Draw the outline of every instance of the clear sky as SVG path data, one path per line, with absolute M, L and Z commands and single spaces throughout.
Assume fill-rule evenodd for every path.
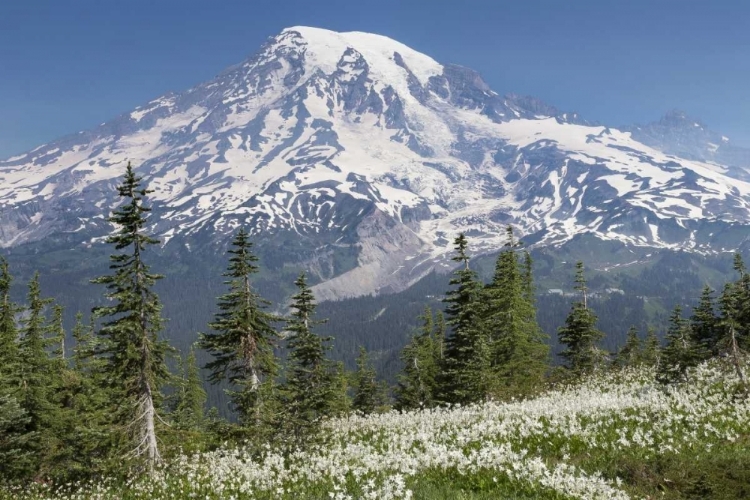
M 735 143 L 750 146 L 750 0 L 377 0 L 9 0 L 0 2 L 0 157 L 10 156 L 66 134 L 93 127 L 170 90 L 180 91 L 206 80 L 255 52 L 266 38 L 289 26 L 306 25 L 342 31 L 367 31 L 390 36 L 442 62 L 460 64 L 478 70 L 495 91 L 534 95 L 566 111 L 577 111 L 587 118 L 614 126 L 654 121 L 669 109 L 682 109 L 730 138 Z

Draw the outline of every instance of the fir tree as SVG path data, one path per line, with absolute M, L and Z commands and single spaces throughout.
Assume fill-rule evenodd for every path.
M 348 414 L 351 410 L 352 405 L 352 401 L 349 395 L 350 384 L 349 375 L 345 369 L 343 362 L 338 362 L 334 365 L 332 384 L 332 394 L 330 406 L 330 411 L 332 416 L 340 416 Z
M 192 346 L 185 360 L 181 362 L 181 368 L 182 376 L 178 388 L 177 397 L 173 417 L 175 424 L 178 429 L 190 431 L 198 431 L 202 430 L 205 420 L 205 405 L 207 397 L 205 390 L 203 388 L 199 370 L 196 359 L 195 351 Z
M 18 348 L 19 366 L 19 380 L 18 401 L 28 417 L 26 431 L 28 435 L 27 444 L 34 455 L 35 464 L 29 464 L 27 471 L 31 473 L 41 472 L 37 469 L 49 461 L 58 444 L 55 434 L 55 426 L 59 416 L 58 409 L 54 403 L 55 383 L 53 366 L 47 351 L 50 342 L 46 335 L 48 330 L 46 322 L 45 309 L 51 300 L 42 298 L 39 281 L 39 275 L 37 272 L 29 284 L 27 316 L 22 320 L 21 334 Z
M 670 317 L 670 325 L 666 337 L 666 343 L 661 353 L 661 362 L 658 375 L 659 380 L 666 383 L 671 382 L 686 381 L 687 370 L 697 364 L 699 360 L 696 348 L 692 341 L 689 322 L 682 317 L 682 309 L 678 304 Z
M 376 373 L 374 368 L 364 347 L 360 347 L 358 356 L 356 362 L 356 370 L 353 377 L 354 393 L 352 404 L 352 409 L 365 414 L 374 413 L 382 404 L 382 398 L 381 389 L 376 379 Z
M 0 368 L 0 395 L 9 392 L 11 387 L 16 387 L 18 381 L 13 381 L 14 374 L 18 368 L 17 363 L 17 351 L 18 335 L 15 318 L 18 308 L 11 300 L 10 291 L 13 280 L 6 260 L 0 257 Z
M 4 480 L 16 480 L 21 479 L 28 474 L 30 465 L 34 462 L 35 449 L 28 447 L 28 440 L 34 437 L 27 429 L 30 419 L 15 397 L 5 394 L 0 394 L 0 462 L 2 466 L 0 478 Z
M 621 368 L 635 366 L 641 362 L 643 357 L 641 342 L 638 336 L 637 329 L 632 325 L 627 334 L 626 341 L 623 347 L 619 351 L 616 358 L 616 365 Z
M 399 382 L 395 392 L 396 408 L 402 410 L 433 407 L 436 403 L 437 389 L 437 379 L 439 372 L 441 349 L 440 343 L 444 334 L 441 330 L 442 326 L 434 324 L 434 317 L 431 309 L 428 305 L 420 318 L 423 322 L 422 328 L 411 340 L 401 353 L 401 360 L 404 366 L 402 372 L 399 376 Z
M 716 347 L 718 351 L 726 356 L 732 365 L 747 394 L 750 389 L 743 365 L 744 358 L 743 339 L 741 338 L 743 326 L 740 321 L 743 307 L 743 301 L 747 300 L 747 295 L 740 282 L 727 284 L 720 298 L 721 317 L 717 325 Z
M 71 475 L 86 476 L 111 467 L 110 458 L 119 463 L 120 456 L 110 457 L 110 444 L 117 438 L 111 436 L 111 410 L 113 397 L 110 393 L 111 384 L 107 377 L 107 359 L 98 355 L 105 341 L 95 334 L 94 316 L 92 316 L 88 325 L 83 324 L 83 315 L 79 312 L 76 316 L 76 321 L 71 333 L 74 343 L 71 353 L 71 362 L 74 380 L 72 383 L 70 407 L 75 418 L 72 431 L 68 435 L 68 447 L 75 463 L 69 464 Z
M 209 327 L 215 332 L 201 335 L 200 346 L 211 353 L 215 358 L 205 366 L 211 371 L 209 379 L 214 384 L 226 379 L 237 388 L 229 393 L 243 425 L 272 424 L 277 417 L 275 377 L 278 373 L 278 363 L 273 350 L 278 336 L 271 324 L 279 319 L 263 310 L 268 303 L 252 288 L 251 276 L 258 272 L 257 258 L 252 252 L 252 245 L 245 230 L 241 228 L 236 235 L 228 252 L 230 256 L 228 268 L 224 274 L 229 291 L 218 299 L 218 312 Z
M 480 325 L 481 312 L 480 301 L 482 288 L 475 272 L 469 268 L 468 242 L 463 232 L 454 240 L 456 255 L 451 259 L 460 264 L 453 274 L 450 284 L 457 287 L 448 292 L 444 301 L 447 305 L 446 309 L 447 321 L 452 330 L 446 341 L 439 382 L 441 401 L 451 403 L 467 403 L 483 399 L 487 393 L 489 365 L 489 346 Z
M 494 391 L 501 396 L 517 396 L 527 394 L 542 383 L 548 366 L 549 349 L 542 331 L 537 322 L 536 315 L 531 257 L 526 251 L 523 262 L 519 262 L 515 249 L 521 245 L 514 238 L 512 227 L 508 226 L 505 248 L 498 257 L 492 282 L 483 291 L 485 311 L 482 329 L 488 333 Z
M 330 348 L 327 344 L 331 341 L 330 337 L 320 337 L 312 331 L 313 326 L 326 322 L 314 320 L 316 305 L 314 296 L 306 281 L 305 273 L 301 273 L 295 282 L 297 293 L 292 297 L 291 316 L 287 323 L 287 329 L 291 335 L 288 342 L 289 354 L 289 376 L 287 382 L 288 403 L 287 408 L 290 418 L 289 422 L 296 437 L 301 437 L 308 434 L 317 424 L 321 418 L 331 414 L 334 394 L 334 381 L 331 364 L 326 358 L 325 354 Z
M 104 366 L 106 379 L 111 380 L 114 410 L 112 421 L 128 432 L 126 439 L 129 456 L 143 462 L 150 471 L 161 460 L 157 437 L 158 408 L 161 400 L 160 388 L 170 377 L 165 361 L 169 346 L 157 337 L 162 328 L 161 304 L 152 287 L 162 276 L 150 272 L 150 267 L 142 260 L 145 249 L 159 242 L 144 233 L 144 229 L 150 209 L 144 205 L 144 199 L 151 191 L 142 186 L 142 180 L 128 163 L 123 182 L 117 189 L 123 203 L 108 220 L 118 228 L 116 233 L 108 237 L 107 241 L 118 252 L 110 256 L 110 274 L 94 279 L 92 283 L 105 285 L 107 289 L 105 296 L 111 305 L 97 307 L 94 312 L 98 317 L 109 318 L 98 332 L 104 340 L 100 352 L 107 361 Z
M 568 368 L 576 375 L 588 374 L 602 367 L 605 361 L 604 353 L 598 346 L 598 342 L 604 337 L 603 333 L 596 329 L 597 316 L 588 308 L 587 297 L 587 284 L 584 274 L 583 262 L 578 262 L 576 268 L 575 289 L 580 293 L 581 299 L 574 303 L 570 312 L 566 319 L 565 326 L 560 329 L 558 335 L 560 342 L 566 347 L 560 354 L 568 362 Z
M 698 355 L 701 360 L 707 359 L 716 353 L 718 319 L 716 316 L 713 294 L 713 290 L 708 286 L 704 286 L 698 306 L 696 307 L 690 320 L 690 328 L 692 341 L 695 346 Z
M 661 350 L 659 341 L 653 328 L 649 328 L 643 343 L 643 347 L 640 358 L 641 363 L 647 366 L 659 369 L 661 357 Z

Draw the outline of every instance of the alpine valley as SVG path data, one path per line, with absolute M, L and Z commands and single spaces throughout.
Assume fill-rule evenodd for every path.
M 211 317 L 215 297 L 222 292 L 223 253 L 234 231 L 242 225 L 250 231 L 264 269 L 257 286 L 270 298 L 283 302 L 299 269 L 308 269 L 323 313 L 338 316 L 337 352 L 349 351 L 359 342 L 381 351 L 380 367 L 391 362 L 425 301 L 437 301 L 447 288 L 453 239 L 461 230 L 468 236 L 477 267 L 489 274 L 492 255 L 503 246 L 506 226 L 512 224 L 536 259 L 542 325 L 551 335 L 562 321 L 569 301 L 549 291 L 570 290 L 572 262 L 582 257 L 592 269 L 592 287 L 600 292 L 599 305 L 613 311 L 611 330 L 622 331 L 644 310 L 655 322 L 675 302 L 695 300 L 704 282 L 719 284 L 731 273 L 731 252 L 748 248 L 750 209 L 750 150 L 733 146 L 729 139 L 680 112 L 671 112 L 656 124 L 617 128 L 591 123 L 575 113 L 562 112 L 534 98 L 496 93 L 471 69 L 439 62 L 389 38 L 368 33 L 340 33 L 314 28 L 294 26 L 269 39 L 256 55 L 186 92 L 166 94 L 90 131 L 80 132 L 0 162 L 0 246 L 22 278 L 36 269 L 47 270 L 45 286 L 72 310 L 88 310 L 102 294 L 86 281 L 106 268 L 108 248 L 101 242 L 112 229 L 106 218 L 118 202 L 116 187 L 129 161 L 154 190 L 149 199 L 153 207 L 151 233 L 163 242 L 152 268 L 169 276 L 159 285 L 171 289 L 165 296 L 168 336 L 190 343 Z

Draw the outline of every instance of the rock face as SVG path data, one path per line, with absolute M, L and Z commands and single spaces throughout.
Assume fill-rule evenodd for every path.
M 110 229 L 105 217 L 117 202 L 115 188 L 128 160 L 149 183 L 154 211 L 152 231 L 167 244 L 194 247 L 224 244 L 239 225 L 249 228 L 259 245 L 285 262 L 308 266 L 322 282 L 315 288 L 322 299 L 402 290 L 437 266 L 447 266 L 453 237 L 461 230 L 470 235 L 475 252 L 497 250 L 503 243 L 504 226 L 511 223 L 533 245 L 560 245 L 581 233 L 638 246 L 688 249 L 701 252 L 728 250 L 745 235 L 750 206 L 750 183 L 744 149 L 731 148 L 710 134 L 696 142 L 696 126 L 685 132 L 686 117 L 674 114 L 651 126 L 624 130 L 592 125 L 573 113 L 564 113 L 531 97 L 497 94 L 471 69 L 442 64 L 391 39 L 367 33 L 341 33 L 295 26 L 270 39 L 255 56 L 186 92 L 162 96 L 91 131 L 78 133 L 0 163 L 0 247 L 12 247 L 66 233 L 63 241 L 95 246 Z

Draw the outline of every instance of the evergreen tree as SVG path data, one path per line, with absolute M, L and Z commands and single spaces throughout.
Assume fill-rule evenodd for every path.
M 616 361 L 616 365 L 621 368 L 635 366 L 641 362 L 643 357 L 641 342 L 638 336 L 637 330 L 635 326 L 631 326 L 627 334 L 626 341 L 624 345 L 617 354 Z
M 588 374 L 602 367 L 605 361 L 605 356 L 602 350 L 598 347 L 598 342 L 604 337 L 603 333 L 596 329 L 597 316 L 588 308 L 587 297 L 587 284 L 584 274 L 583 262 L 577 262 L 576 269 L 575 288 L 581 295 L 581 299 L 573 304 L 571 311 L 566 319 L 565 326 L 561 328 L 558 333 L 559 341 L 567 347 L 561 352 L 561 356 L 567 361 L 569 369 L 576 375 Z
M 718 319 L 715 312 L 714 300 L 712 296 L 713 290 L 708 286 L 704 286 L 698 306 L 696 307 L 690 320 L 690 328 L 693 345 L 695 345 L 697 354 L 701 360 L 707 359 L 716 353 Z
M 362 413 L 367 414 L 375 412 L 383 404 L 381 390 L 376 379 L 376 373 L 374 368 L 364 347 L 360 347 L 356 363 L 357 368 L 354 374 L 354 395 L 352 403 L 352 409 Z
M 717 325 L 716 347 L 718 351 L 726 356 L 732 365 L 746 393 L 750 390 L 746 374 L 743 366 L 745 355 L 742 335 L 744 326 L 741 321 L 743 307 L 746 305 L 747 293 L 740 282 L 727 284 L 720 298 L 721 317 Z
M 17 306 L 11 302 L 10 291 L 13 279 L 9 271 L 9 267 L 6 260 L 0 257 L 0 367 L 2 367 L 2 371 L 0 371 L 0 396 L 12 386 L 12 374 L 17 368 L 17 350 L 18 334 L 16 326 L 16 319 Z
M 48 330 L 46 322 L 45 309 L 51 300 L 42 298 L 39 281 L 39 275 L 37 272 L 29 284 L 28 299 L 28 307 L 25 318 L 21 322 L 22 326 L 18 349 L 19 365 L 19 381 L 18 400 L 28 419 L 26 430 L 29 449 L 34 455 L 34 463 L 28 464 L 27 472 L 34 474 L 41 473 L 40 467 L 48 463 L 57 449 L 58 443 L 55 433 L 55 426 L 59 417 L 58 408 L 54 405 L 55 385 L 53 366 L 47 351 L 50 342 L 46 335 Z
M 29 468 L 34 461 L 35 450 L 28 447 L 28 440 L 34 436 L 28 433 L 29 417 L 19 403 L 16 398 L 6 394 L 0 394 L 0 463 L 2 467 L 0 471 L 0 480 L 19 480 L 28 474 Z
M 207 397 L 205 390 L 203 388 L 195 353 L 192 346 L 185 360 L 181 362 L 182 367 L 182 376 L 178 387 L 177 398 L 173 418 L 178 429 L 190 431 L 198 431 L 202 430 L 205 420 L 205 405 Z
M 697 365 L 699 358 L 696 348 L 692 341 L 692 336 L 689 322 L 682 317 L 682 309 L 678 304 L 670 317 L 670 325 L 666 337 L 666 343 L 661 353 L 661 362 L 658 376 L 659 380 L 666 383 L 680 381 L 686 381 L 687 371 L 690 367 Z
M 440 401 L 451 403 L 467 403 L 483 399 L 487 393 L 489 365 L 489 345 L 480 324 L 481 314 L 480 299 L 482 288 L 475 272 L 469 268 L 468 242 L 463 232 L 454 240 L 456 255 L 451 259 L 460 264 L 453 274 L 450 285 L 458 287 L 447 293 L 444 301 L 446 305 L 447 323 L 451 326 L 452 330 L 446 341 L 439 382 Z
M 321 338 L 312 331 L 313 326 L 325 322 L 313 320 L 316 307 L 315 299 L 311 289 L 307 284 L 305 274 L 301 273 L 295 282 L 297 293 L 292 297 L 291 316 L 287 323 L 287 329 L 291 335 L 288 342 L 289 377 L 286 385 L 289 400 L 286 406 L 289 416 L 289 422 L 296 437 L 307 435 L 319 422 L 320 418 L 331 414 L 334 395 L 334 380 L 331 363 L 327 360 L 325 354 L 330 348 L 327 344 L 331 341 L 330 337 Z
M 98 317 L 107 318 L 98 333 L 104 339 L 99 353 L 108 361 L 103 367 L 106 373 L 105 378 L 112 382 L 113 423 L 128 431 L 124 444 L 129 449 L 128 456 L 144 463 L 150 471 L 161 460 L 157 437 L 158 408 L 161 400 L 160 388 L 167 381 L 169 374 L 165 361 L 169 348 L 167 343 L 157 337 L 164 323 L 161 314 L 162 306 L 152 287 L 162 276 L 150 272 L 150 267 L 142 260 L 145 249 L 159 242 L 144 233 L 144 229 L 150 209 L 144 205 L 144 199 L 151 191 L 142 186 L 142 180 L 128 163 L 123 182 L 117 189 L 123 203 L 108 220 L 119 229 L 106 240 L 118 252 L 110 256 L 110 274 L 94 279 L 92 283 L 105 285 L 107 289 L 105 296 L 111 305 L 97 307 L 94 312 Z
M 643 344 L 643 348 L 640 359 L 643 365 L 659 369 L 661 357 L 661 350 L 659 341 L 653 328 L 649 328 Z
M 537 322 L 536 315 L 531 257 L 526 251 L 523 262 L 519 262 L 516 251 L 520 244 L 516 242 L 511 225 L 508 227 L 505 247 L 498 257 L 492 282 L 483 291 L 485 313 L 483 318 L 483 329 L 488 335 L 494 391 L 500 396 L 517 396 L 527 394 L 542 383 L 548 367 L 549 349 L 544 335 Z
M 437 378 L 439 373 L 441 348 L 439 344 L 442 340 L 441 325 L 435 324 L 432 309 L 428 305 L 420 319 L 424 322 L 420 332 L 413 336 L 411 340 L 401 353 L 401 360 L 404 365 L 395 394 L 396 402 L 396 408 L 402 410 L 433 407 L 436 403 L 437 391 Z
M 76 322 L 71 333 L 75 343 L 71 351 L 72 379 L 70 386 L 71 399 L 69 405 L 75 420 L 71 432 L 66 433 L 69 454 L 72 458 L 68 466 L 71 476 L 85 476 L 104 471 L 120 461 L 120 456 L 111 457 L 109 446 L 113 440 L 111 436 L 111 410 L 114 397 L 110 393 L 111 383 L 107 378 L 107 359 L 98 355 L 105 341 L 95 334 L 94 316 L 92 316 L 88 325 L 83 324 L 83 315 L 79 312 L 76 316 Z
M 340 416 L 348 414 L 351 410 L 352 405 L 352 401 L 349 395 L 349 390 L 350 386 L 349 375 L 345 369 L 343 362 L 337 362 L 334 367 L 332 385 L 332 394 L 330 408 L 331 416 Z
M 229 393 L 243 425 L 273 424 L 277 417 L 277 397 L 275 379 L 278 373 L 278 363 L 273 350 L 278 336 L 271 324 L 279 319 L 263 310 L 268 303 L 255 292 L 251 284 L 251 276 L 258 272 L 257 258 L 252 252 L 252 245 L 245 230 L 241 228 L 236 235 L 228 252 L 230 256 L 228 268 L 224 274 L 229 291 L 218 299 L 219 311 L 209 326 L 215 332 L 201 335 L 200 346 L 211 353 L 215 358 L 205 366 L 212 371 L 209 380 L 215 384 L 226 379 L 237 388 Z

